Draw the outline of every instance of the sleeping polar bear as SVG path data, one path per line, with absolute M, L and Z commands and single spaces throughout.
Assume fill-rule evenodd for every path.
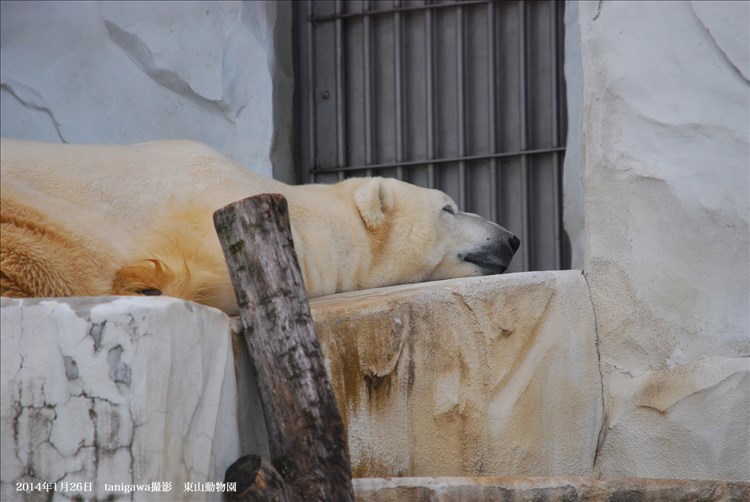
M 222 251 L 213 226 L 212 213 L 227 204 L 260 193 L 279 193 L 287 197 L 294 243 L 306 288 L 310 296 L 397 284 L 504 272 L 520 243 L 511 232 L 476 215 L 459 212 L 454 202 L 444 193 L 391 179 L 355 177 L 333 185 L 290 186 L 252 173 L 202 144 L 184 141 L 163 141 L 130 146 L 62 145 L 3 139 L 0 145 L 2 230 L 0 237 L 0 289 L 3 296 L 75 296 L 113 294 L 166 294 L 211 305 L 233 315 L 238 310 Z

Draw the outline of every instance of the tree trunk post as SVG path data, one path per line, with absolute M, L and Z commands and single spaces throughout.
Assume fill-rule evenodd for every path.
M 343 424 L 328 377 L 314 329 L 302 277 L 293 244 L 286 199 L 278 194 L 263 194 L 236 202 L 214 212 L 214 222 L 226 259 L 240 309 L 245 338 L 255 369 L 268 432 L 271 462 L 287 484 L 287 495 L 293 500 L 318 501 L 354 501 L 350 464 Z

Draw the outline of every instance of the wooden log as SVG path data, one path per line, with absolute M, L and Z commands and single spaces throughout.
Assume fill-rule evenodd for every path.
M 311 501 L 354 501 L 350 464 L 343 424 L 327 374 L 314 330 L 306 293 L 293 244 L 286 201 L 282 195 L 264 194 L 239 201 L 215 212 L 214 221 L 229 269 L 240 309 L 245 338 L 255 369 L 269 437 L 269 446 L 272 463 L 285 480 L 289 499 Z

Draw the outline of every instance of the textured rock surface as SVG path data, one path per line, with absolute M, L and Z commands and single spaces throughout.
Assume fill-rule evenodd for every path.
M 2 439 L 1 500 L 19 500 L 15 482 L 92 482 L 92 492 L 81 493 L 82 497 L 103 500 L 118 492 L 105 489 L 105 484 L 172 483 L 172 495 L 160 494 L 165 500 L 183 497 L 183 482 L 223 481 L 225 469 L 239 456 L 235 378 L 231 347 L 229 320 L 222 312 L 169 298 L 76 298 L 56 300 L 2 300 L 1 429 Z M 43 499 L 52 493 L 35 493 Z M 139 500 L 149 493 L 139 492 Z
M 2 135 L 23 139 L 76 143 L 131 143 L 161 139 L 191 139 L 201 141 L 265 175 L 270 175 L 273 160 L 277 175 L 290 181 L 292 160 L 291 146 L 293 79 L 291 40 L 291 2 L 3 2 L 0 11 L 2 42 L 0 101 Z
M 335 392 L 347 427 L 354 476 L 362 477 L 400 476 L 525 475 L 590 474 L 602 419 L 602 401 L 593 312 L 581 271 L 529 273 L 455 280 L 336 295 L 311 301 L 311 308 Z
M 335 389 L 348 427 L 351 454 L 357 475 L 494 475 L 512 473 L 540 475 L 591 473 L 603 408 L 596 350 L 593 313 L 582 273 L 571 271 L 522 274 L 445 281 L 326 297 L 312 301 L 313 315 Z M 175 495 L 181 495 L 184 481 L 222 480 L 224 469 L 241 455 L 253 451 L 267 455 L 265 431 L 244 344 L 233 346 L 239 365 L 234 369 L 228 332 L 238 330 L 238 324 L 215 310 L 168 298 L 87 298 L 58 300 L 2 300 L 2 499 L 13 499 L 15 482 L 92 481 L 96 497 L 105 498 L 113 493 L 103 485 L 171 482 Z
M 621 502 L 625 501 L 654 502 L 670 501 L 675 502 L 734 502 L 750 499 L 750 483 L 712 481 L 679 481 L 675 480 L 610 478 L 602 480 L 580 477 L 534 478 L 502 477 L 490 478 L 419 478 L 361 479 L 353 480 L 358 502 L 453 502 L 540 501 L 553 500 L 572 501 L 587 500 Z
M 584 266 L 596 314 L 605 389 L 606 420 L 597 461 L 598 472 L 606 476 L 642 476 L 671 478 L 750 479 L 750 322 L 748 314 L 750 274 L 749 142 L 750 85 L 748 81 L 748 40 L 750 4 L 741 2 L 584 2 L 579 4 L 583 82 L 582 137 L 587 248 Z

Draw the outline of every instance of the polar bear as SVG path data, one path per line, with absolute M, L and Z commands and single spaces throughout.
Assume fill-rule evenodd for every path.
M 311 297 L 352 290 L 457 277 L 503 273 L 521 243 L 511 232 L 474 214 L 460 212 L 452 199 L 442 192 L 384 178 L 351 178 L 332 185 L 289 185 L 257 175 L 202 144 L 188 141 L 162 141 L 127 146 L 103 145 L 59 145 L 4 139 L 0 145 L 2 230 L 0 237 L 0 291 L 5 296 L 69 296 L 119 294 L 166 294 L 204 303 L 234 315 L 238 308 L 212 218 L 213 211 L 230 203 L 258 193 L 279 193 L 287 197 L 293 238 L 307 293 Z

